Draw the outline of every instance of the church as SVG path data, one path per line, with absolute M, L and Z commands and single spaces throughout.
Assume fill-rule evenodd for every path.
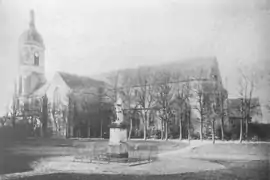
M 132 94 L 136 93 L 140 85 L 138 85 L 139 76 L 146 74 L 150 71 L 154 73 L 164 72 L 178 74 L 177 84 L 174 82 L 172 88 L 175 89 L 180 84 L 188 81 L 191 87 L 190 106 L 192 110 L 191 115 L 194 120 L 194 126 L 197 126 L 200 115 L 193 107 L 197 106 L 196 87 L 206 82 L 214 84 L 219 92 L 226 91 L 223 86 L 218 64 L 216 57 L 195 58 L 184 61 L 178 61 L 165 64 L 148 67 L 140 67 L 133 69 L 127 69 L 101 75 L 94 77 L 88 77 L 76 75 L 65 72 L 56 72 L 52 80 L 48 82 L 45 77 L 45 52 L 46 48 L 42 37 L 38 32 L 35 22 L 34 11 L 31 10 L 29 28 L 19 37 L 19 74 L 16 80 L 15 92 L 16 105 L 24 118 L 25 116 L 39 119 L 40 115 L 44 110 L 42 110 L 42 104 L 46 98 L 48 115 L 46 125 L 52 134 L 65 137 L 100 137 L 109 132 L 108 126 L 112 120 L 112 107 L 114 100 L 110 99 L 106 93 L 113 89 L 114 83 L 112 79 L 117 73 L 119 76 L 118 84 L 121 89 L 125 89 L 126 82 L 124 80 L 131 76 L 132 82 Z M 161 128 L 155 112 L 154 111 L 147 125 L 149 129 L 151 125 Z M 143 123 L 141 119 L 136 116 L 134 122 L 133 129 L 142 129 Z M 71 100 L 70 96 L 76 96 Z M 145 86 L 150 86 L 150 84 L 145 84 Z M 177 125 L 177 119 L 174 124 Z

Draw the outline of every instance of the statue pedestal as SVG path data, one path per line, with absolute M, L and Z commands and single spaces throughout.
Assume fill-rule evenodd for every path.
M 126 143 L 127 141 L 127 130 L 126 128 L 121 126 L 117 124 L 113 124 L 110 128 L 110 135 L 108 149 L 108 155 L 112 158 L 128 158 L 128 147 Z

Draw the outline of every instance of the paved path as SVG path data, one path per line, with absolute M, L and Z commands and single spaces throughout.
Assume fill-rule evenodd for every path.
M 264 160 L 268 157 L 266 157 L 262 155 L 243 154 L 232 154 L 230 153 L 229 155 L 225 154 L 216 154 L 218 153 L 213 154 L 205 153 L 201 154 L 191 153 L 192 150 L 201 147 L 205 145 L 212 144 L 212 141 L 206 141 L 194 140 L 190 142 L 189 146 L 185 147 L 185 148 L 170 152 L 161 153 L 159 156 L 160 158 L 165 157 L 171 156 L 175 157 L 184 158 L 201 159 L 214 160 L 233 160 L 238 161 L 243 160 L 247 161 L 256 160 Z M 239 141 L 216 141 L 215 145 L 216 144 L 239 144 Z M 244 144 L 270 144 L 270 142 L 245 142 L 245 141 L 241 143 Z

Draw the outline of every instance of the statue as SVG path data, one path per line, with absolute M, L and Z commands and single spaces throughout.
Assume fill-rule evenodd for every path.
M 108 152 L 108 156 L 111 158 L 128 158 L 128 147 L 126 143 L 125 143 L 127 140 L 127 129 L 120 123 L 123 123 L 124 119 L 123 117 L 122 100 L 121 98 L 118 98 L 117 101 L 114 106 L 115 106 L 116 120 L 115 118 L 114 124 L 117 126 L 111 126 L 110 129 L 110 134 Z
M 115 104 L 116 116 L 116 118 L 115 123 L 118 124 L 122 123 L 123 121 L 123 115 L 122 104 L 122 100 L 120 97 Z

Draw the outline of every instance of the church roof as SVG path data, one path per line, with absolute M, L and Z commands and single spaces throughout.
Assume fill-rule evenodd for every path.
M 85 76 L 81 76 L 73 74 L 62 72 L 58 72 L 59 74 L 65 82 L 71 89 L 76 90 L 81 90 L 95 88 L 104 87 L 105 83 L 101 81 L 96 80 Z
M 32 30 L 28 29 L 30 30 L 26 30 L 20 37 L 20 43 L 24 44 L 35 45 L 43 47 L 41 48 L 45 48 L 45 47 L 42 36 L 38 33 L 36 29 Z
M 30 13 L 31 19 L 29 25 L 29 29 L 24 32 L 20 37 L 19 40 L 21 44 L 31 44 L 31 45 L 33 44 L 39 46 L 43 48 L 45 48 L 44 42 L 42 37 L 38 32 L 35 26 L 34 17 L 34 12 L 33 9 Z
M 138 85 L 138 75 L 141 74 L 141 75 L 150 73 L 167 72 L 172 73 L 176 77 L 178 81 L 185 80 L 187 80 L 187 78 L 194 79 L 208 79 L 212 78 L 212 75 L 216 75 L 219 76 L 220 81 L 221 79 L 218 64 L 217 58 L 215 57 L 196 57 L 194 58 L 189 58 L 162 64 L 158 65 L 148 66 L 142 66 L 137 68 L 129 69 L 123 69 L 118 71 L 107 73 L 102 74 L 98 76 L 95 76 L 95 78 L 106 82 L 110 84 L 110 78 L 111 78 L 117 74 L 115 73 L 119 73 L 119 85 L 123 84 L 124 77 L 127 76 L 131 77 L 134 84 Z
M 171 72 L 180 73 L 184 78 L 187 77 L 198 79 L 201 78 L 206 79 L 211 78 L 211 73 L 215 73 L 213 74 L 219 73 L 218 64 L 216 57 L 197 57 L 193 58 L 185 59 L 181 61 L 176 61 L 169 63 L 163 64 L 156 67 L 157 70 L 166 70 Z
M 41 97 L 45 95 L 47 91 L 48 87 L 49 89 L 50 84 L 48 83 L 44 83 L 40 85 L 31 95 L 31 96 L 36 97 Z

